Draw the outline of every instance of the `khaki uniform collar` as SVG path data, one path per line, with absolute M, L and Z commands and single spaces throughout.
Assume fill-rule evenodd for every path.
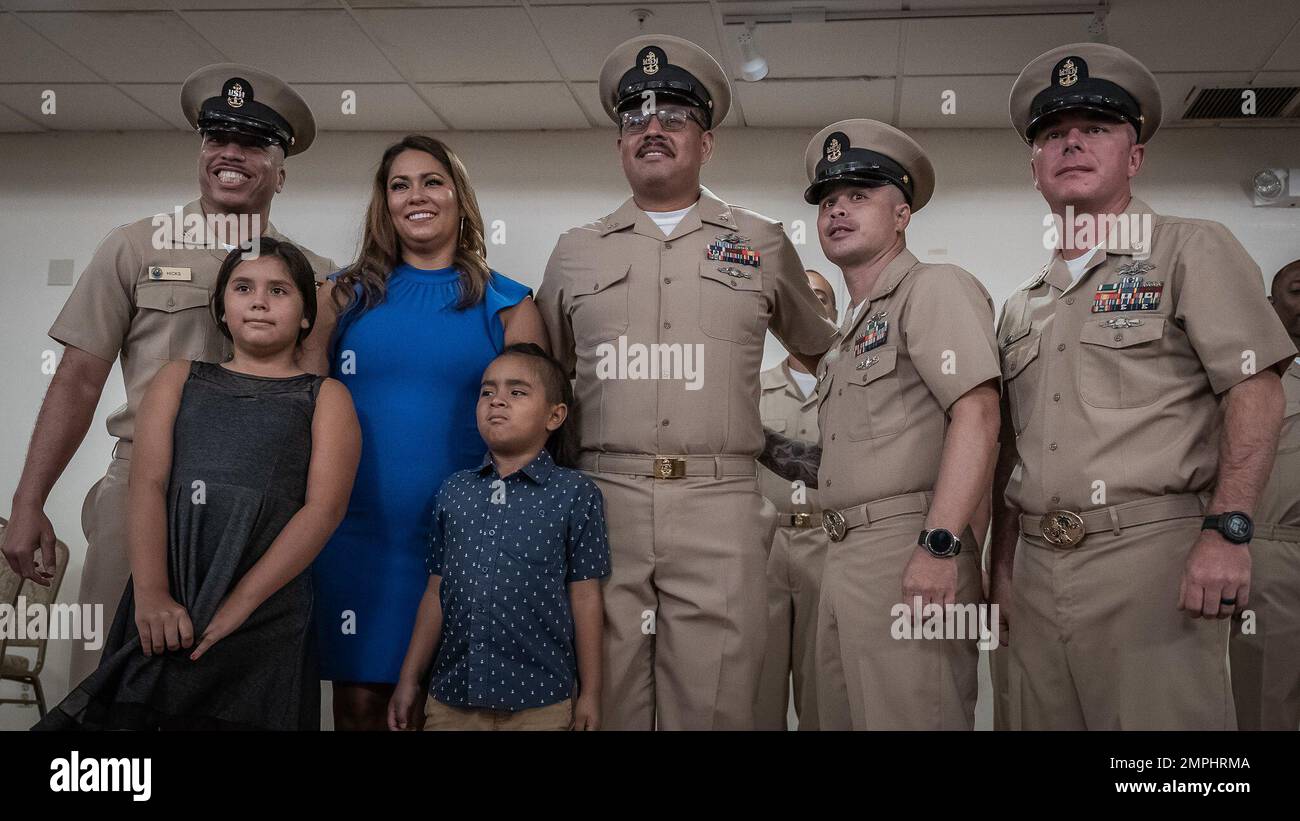
M 779 390 L 783 389 L 789 397 L 799 402 L 802 409 L 817 402 L 817 394 L 815 389 L 809 396 L 804 396 L 791 373 L 788 358 L 783 360 L 778 366 L 760 374 L 760 386 L 763 391 Z
M 1064 293 L 1084 281 L 1094 269 L 1102 264 L 1112 255 L 1120 256 L 1149 255 L 1151 238 L 1145 235 L 1148 225 L 1153 225 L 1156 214 L 1145 202 L 1134 196 L 1120 217 L 1130 228 L 1116 235 L 1108 233 L 1102 246 L 1105 253 L 1095 254 L 1077 280 L 1071 277 L 1068 266 L 1058 250 L 1054 250 L 1050 259 L 1040 276 L 1031 281 L 1030 289 L 1044 280 Z M 1145 245 L 1135 240 L 1145 241 Z
M 887 264 L 878 277 L 865 305 L 856 317 L 843 326 L 841 338 L 849 338 L 860 324 L 871 314 L 870 304 L 891 294 L 902 282 L 906 275 L 920 262 L 907 248 L 903 248 L 899 254 Z
M 693 207 L 682 219 L 671 235 L 674 240 L 700 229 L 705 223 L 736 231 L 738 227 L 730 207 L 714 195 L 705 187 L 701 186 L 698 199 Z M 670 239 L 635 202 L 633 198 L 628 198 L 616 211 L 599 220 L 601 237 L 613 232 L 631 228 L 634 233 L 663 241 Z
M 229 252 L 215 243 L 215 239 L 209 233 L 206 215 L 202 208 L 201 200 L 196 198 L 183 207 L 183 219 L 196 214 L 202 219 L 204 227 L 204 239 L 205 245 L 209 244 L 216 245 L 216 247 L 204 249 L 220 260 L 224 260 Z M 283 238 L 268 218 L 266 225 L 262 226 L 262 235 L 279 240 Z M 180 229 L 184 232 L 184 224 Z

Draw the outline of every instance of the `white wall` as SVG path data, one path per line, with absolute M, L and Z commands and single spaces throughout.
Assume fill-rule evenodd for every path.
M 0 516 L 7 517 L 34 420 L 50 377 L 41 371 L 42 351 L 60 349 L 45 335 L 71 288 L 45 285 L 49 259 L 73 258 L 79 275 L 99 240 L 114 226 L 181 205 L 196 196 L 197 136 L 181 133 L 0 135 L 0 420 Z M 500 271 L 536 287 L 557 234 L 615 209 L 627 195 L 613 146 L 613 130 L 568 132 L 450 134 L 449 141 L 468 165 L 486 221 L 504 220 L 507 243 L 489 248 L 489 261 Z M 974 131 L 934 130 L 914 134 L 930 153 L 939 175 L 935 200 L 912 221 L 908 243 L 921 259 L 958 263 L 979 276 L 998 304 L 1048 258 L 1042 244 L 1044 204 L 1030 183 L 1026 148 L 1009 129 Z M 1300 210 L 1252 208 L 1246 188 L 1255 171 L 1262 166 L 1300 167 L 1300 129 L 1291 128 L 1167 129 L 1154 140 L 1135 190 L 1158 211 L 1219 220 L 1231 228 L 1268 276 L 1300 254 Z M 306 155 L 288 160 L 288 182 L 273 208 L 273 222 L 291 237 L 342 263 L 354 253 L 371 174 L 384 146 L 398 135 L 326 132 Z M 803 149 L 813 130 L 723 129 L 704 181 L 719 197 L 786 221 L 805 220 L 810 244 L 800 247 L 806 264 L 828 273 L 844 304 L 842 283 L 816 245 L 813 207 L 803 204 Z M 120 375 L 115 369 L 84 445 L 55 489 L 46 508 L 58 535 L 72 547 L 73 559 L 60 599 L 75 599 L 85 545 L 79 524 L 82 499 L 108 462 L 111 445 L 103 420 L 124 399 Z M 52 703 L 66 692 L 67 645 L 53 642 L 43 680 Z M 0 728 L 29 726 L 36 711 L 0 705 Z M 768 364 L 782 357 L 778 343 L 768 337 Z M 987 699 L 982 699 L 981 723 L 987 722 Z

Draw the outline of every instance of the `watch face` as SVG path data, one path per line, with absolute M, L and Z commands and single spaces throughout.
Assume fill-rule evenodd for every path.
M 1239 514 L 1234 514 L 1227 517 L 1224 523 L 1225 529 L 1228 534 L 1234 538 L 1239 539 L 1246 539 L 1250 534 L 1250 522 L 1248 518 Z
M 927 541 L 928 548 L 932 554 L 943 556 L 951 552 L 953 544 L 954 537 L 949 531 L 941 529 L 935 529 L 930 532 Z

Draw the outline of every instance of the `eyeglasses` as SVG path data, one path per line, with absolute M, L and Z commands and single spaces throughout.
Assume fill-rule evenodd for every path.
M 677 107 L 657 107 L 650 114 L 638 109 L 621 112 L 621 128 L 624 133 L 641 133 L 647 129 L 652 117 L 657 117 L 661 128 L 665 131 L 680 131 L 685 128 L 688 121 L 693 121 L 699 125 L 702 130 L 708 130 L 701 117 L 692 109 Z

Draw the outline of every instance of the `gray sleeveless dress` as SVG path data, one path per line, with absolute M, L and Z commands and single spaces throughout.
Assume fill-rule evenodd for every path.
M 305 502 L 314 406 L 323 378 L 308 374 L 281 379 L 239 374 L 214 364 L 194 362 L 184 388 L 174 428 L 172 466 L 167 497 L 169 586 L 172 597 L 188 611 L 198 639 L 223 600 Z M 216 644 L 198 661 L 188 660 L 193 648 L 146 657 L 140 648 L 131 583 L 126 586 L 98 668 L 33 729 L 319 729 L 319 684 L 312 614 L 313 594 L 310 568 L 268 598 L 239 629 Z

